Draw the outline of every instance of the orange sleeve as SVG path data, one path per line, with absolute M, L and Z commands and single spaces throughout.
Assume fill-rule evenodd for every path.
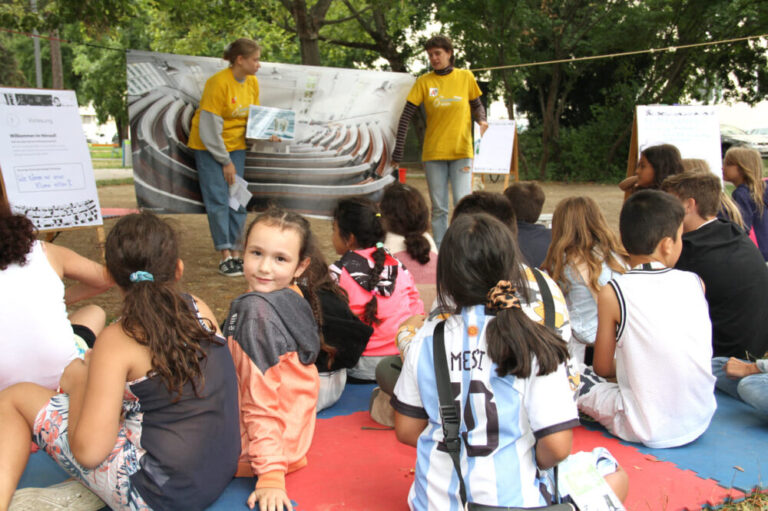
M 316 404 L 319 387 L 319 379 L 315 365 L 303 365 L 294 351 L 280 356 L 280 362 L 262 373 L 234 339 L 230 337 L 229 344 L 237 372 L 240 398 L 240 415 L 242 451 L 237 475 L 242 476 L 254 474 L 258 476 L 256 488 L 271 487 L 285 489 L 285 474 L 306 464 L 306 454 L 310 445 L 314 429 Z

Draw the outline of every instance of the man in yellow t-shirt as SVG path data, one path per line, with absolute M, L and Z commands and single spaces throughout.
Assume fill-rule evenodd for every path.
M 438 247 L 447 228 L 449 203 L 448 184 L 451 184 L 454 205 L 464 196 L 471 193 L 471 162 L 473 151 L 471 131 L 471 115 L 480 124 L 482 133 L 487 127 L 485 112 L 480 99 L 481 92 L 472 73 L 467 70 L 456 70 L 453 66 L 454 61 L 453 48 L 450 39 L 444 36 L 434 36 L 428 40 L 425 46 L 433 71 L 419 77 L 409 94 L 399 122 L 395 147 L 392 157 L 396 165 L 402 160 L 404 143 L 409 121 L 419 105 L 424 103 L 427 119 L 427 126 L 422 153 L 432 206 L 432 225 L 434 238 Z
M 260 49 L 257 43 L 249 39 L 239 39 L 227 47 L 224 58 L 230 61 L 231 66 L 218 72 L 207 80 L 199 106 L 192 120 L 188 145 L 194 152 L 201 192 L 215 249 L 221 253 L 218 272 L 227 276 L 242 276 L 241 235 L 247 212 L 242 206 L 235 210 L 229 208 L 229 185 L 234 184 L 236 175 L 243 177 L 244 173 L 246 145 L 245 134 L 250 104 L 259 105 L 259 83 L 254 75 L 260 67 Z

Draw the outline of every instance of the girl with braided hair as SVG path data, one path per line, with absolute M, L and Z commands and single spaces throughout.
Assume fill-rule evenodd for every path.
M 438 301 L 452 313 L 444 322 L 443 339 L 447 370 L 459 418 L 459 464 L 469 502 L 495 509 L 530 508 L 549 504 L 540 483 L 552 494 L 548 470 L 567 458 L 572 448 L 572 429 L 579 424 L 574 394 L 575 384 L 567 372 L 568 349 L 560 334 L 567 328 L 567 311 L 555 314 L 551 328 L 541 324 L 540 310 L 547 308 L 541 292 L 528 285 L 525 267 L 520 262 L 513 235 L 502 222 L 484 213 L 462 214 L 453 221 L 442 242 L 438 257 L 437 277 Z M 434 360 L 436 330 L 440 319 L 429 319 L 416 335 L 405 356 L 402 372 L 394 389 L 395 429 L 399 441 L 417 448 L 415 480 L 407 500 L 411 510 L 462 509 L 457 472 L 446 448 Z M 622 499 L 626 494 L 626 475 L 607 451 L 599 448 L 586 456 Z M 550 277 L 543 277 L 555 301 L 564 302 L 562 294 Z
M 19 383 L 0 393 L 0 509 L 6 509 L 28 459 L 30 439 L 53 458 L 64 470 L 87 486 L 112 509 L 204 509 L 216 500 L 235 474 L 239 452 L 237 384 L 232 358 L 217 328 L 213 314 L 203 301 L 179 291 L 177 283 L 183 272 L 176 235 L 168 224 L 148 212 L 122 217 L 111 230 L 105 244 L 106 269 L 123 294 L 121 317 L 102 331 L 87 359 L 75 359 L 67 366 L 60 382 L 61 394 L 31 383 Z
M 387 356 L 398 354 L 395 338 L 400 323 L 410 316 L 424 314 L 424 308 L 412 275 L 402 264 L 385 249 L 383 242 L 385 233 L 381 220 L 381 215 L 373 202 L 359 197 L 340 200 L 333 214 L 333 244 L 336 252 L 343 257 L 330 266 L 331 276 L 348 295 L 350 309 L 365 323 L 373 327 L 373 332 L 358 364 L 348 371 L 348 376 L 357 380 L 374 381 L 377 364 Z
M 272 206 L 257 216 L 249 226 L 245 237 L 244 272 L 249 291 L 232 302 L 224 330 L 235 365 L 240 392 L 240 423 L 241 453 L 237 477 L 258 477 L 254 490 L 246 501 L 252 510 L 257 504 L 262 511 L 291 510 L 292 506 L 286 492 L 285 475 L 307 465 L 306 454 L 312 441 L 320 381 L 315 363 L 319 353 L 323 350 L 327 368 L 332 366 L 337 350 L 325 344 L 322 335 L 323 316 L 314 272 L 308 272 L 315 243 L 309 222 L 301 215 Z M 297 280 L 301 281 L 303 291 L 299 288 Z

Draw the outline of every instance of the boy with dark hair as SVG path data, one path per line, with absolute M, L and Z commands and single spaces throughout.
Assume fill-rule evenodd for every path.
M 451 219 L 451 224 L 460 214 L 482 213 L 486 213 L 498 219 L 511 230 L 514 236 L 517 236 L 517 224 L 515 212 L 509 200 L 503 194 L 484 191 L 476 191 L 463 197 L 454 208 Z
M 545 259 L 551 240 L 551 230 L 542 225 L 536 223 L 541 213 L 545 199 L 544 191 L 538 183 L 532 182 L 522 182 L 513 184 L 505 189 L 503 193 L 509 200 L 517 217 L 518 239 L 519 247 L 526 261 L 530 266 L 539 267 Z
M 594 373 L 587 368 L 582 375 L 583 385 L 579 391 L 578 404 L 580 410 L 597 420 L 613 434 L 627 441 L 640 442 L 652 448 L 674 447 L 694 441 L 706 430 L 715 411 L 714 380 L 711 370 L 711 326 L 701 280 L 693 273 L 673 269 L 682 248 L 682 224 L 685 213 L 678 200 L 664 192 L 648 190 L 635 193 L 625 203 L 620 214 L 620 230 L 622 241 L 629 254 L 630 271 L 613 279 L 600 292 L 598 298 L 598 327 L 594 350 Z M 617 378 L 616 384 L 602 378 Z
M 716 218 L 720 205 L 721 180 L 710 173 L 685 173 L 667 178 L 662 185 L 663 189 L 678 198 L 685 208 L 683 247 L 681 256 L 677 263 L 676 268 L 694 272 L 704 281 L 712 326 L 712 339 L 714 356 L 713 371 L 717 379 L 717 387 L 735 395 L 734 387 L 725 374 L 724 365 L 728 357 L 736 357 L 754 360 L 763 357 L 768 347 L 768 292 L 768 270 L 759 250 L 737 226 L 730 222 Z

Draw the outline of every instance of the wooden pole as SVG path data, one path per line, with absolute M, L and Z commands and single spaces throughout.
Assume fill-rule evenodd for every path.
M 636 110 L 633 116 L 633 121 L 630 147 L 628 157 L 626 178 L 636 175 L 636 168 L 638 160 L 638 151 L 639 153 L 638 142 L 637 115 Z M 631 194 L 631 189 L 624 192 L 624 200 L 626 200 Z

